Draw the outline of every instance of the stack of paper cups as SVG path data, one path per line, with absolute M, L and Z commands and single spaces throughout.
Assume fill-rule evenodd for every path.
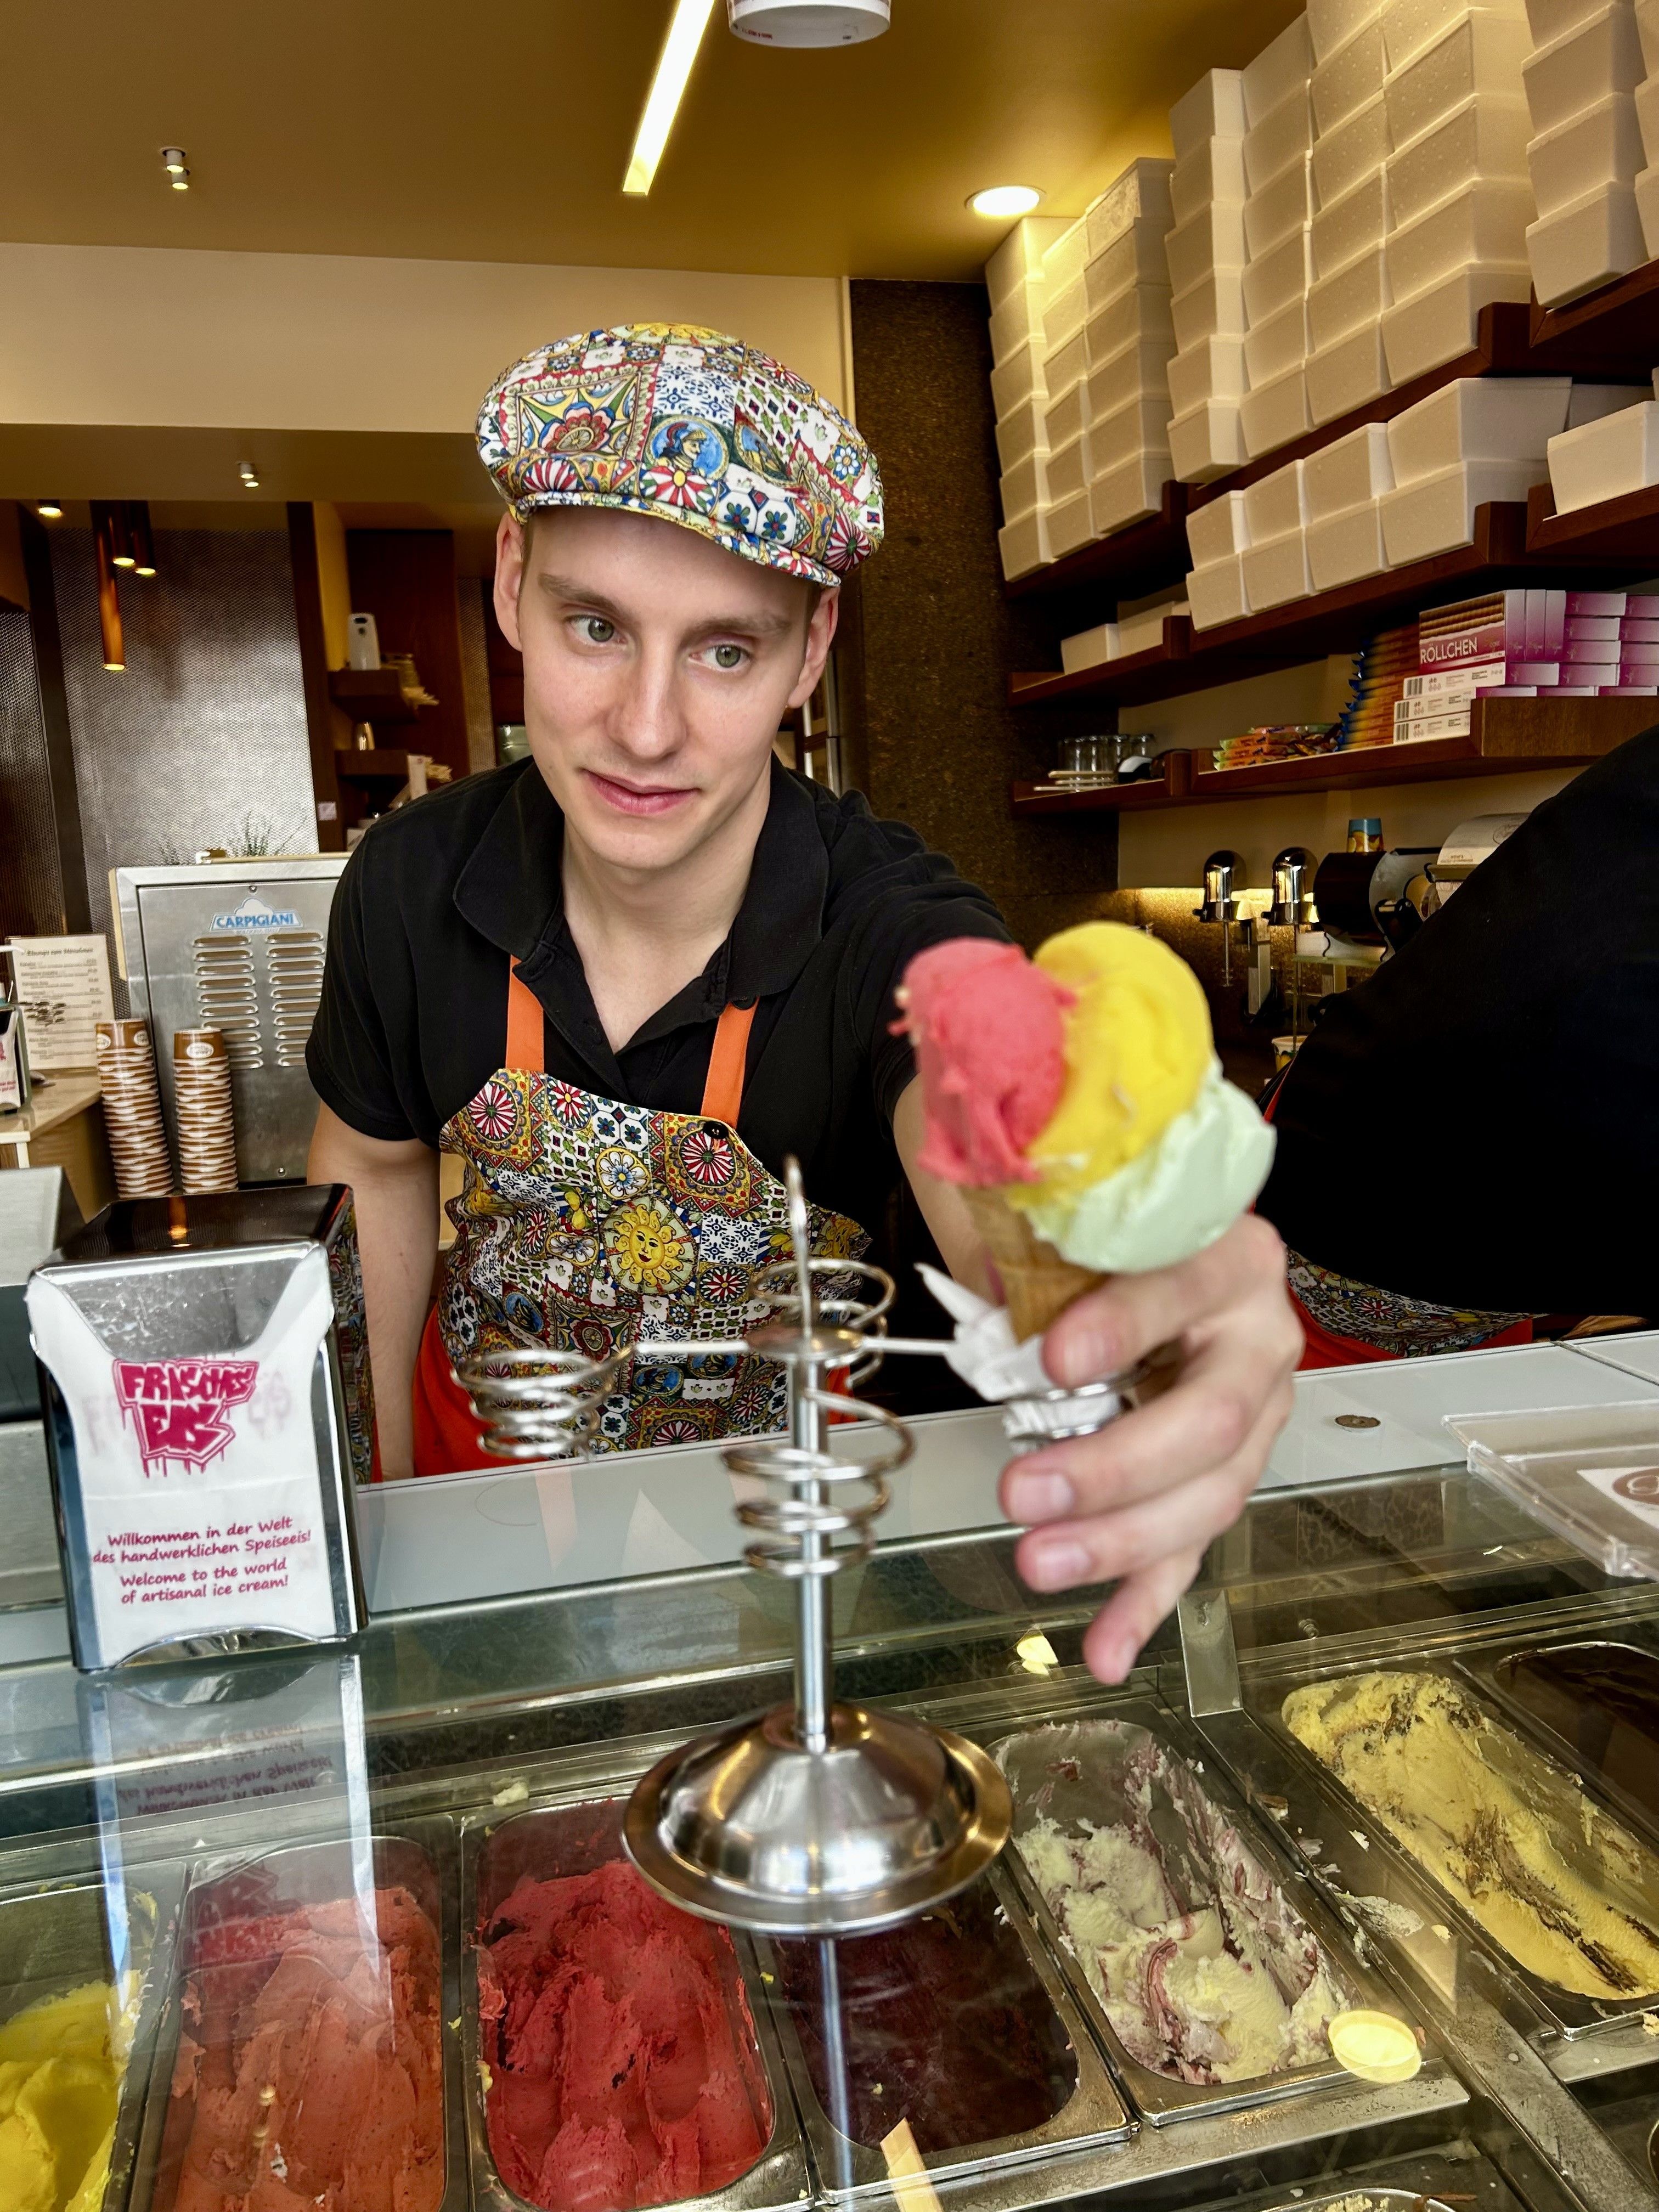
M 104 1115 L 118 1195 L 125 1199 L 170 1194 L 173 1182 L 149 1022 L 137 1018 L 99 1022 L 96 1025 L 97 1056 Z
M 173 1035 L 175 1105 L 182 1188 L 186 1194 L 237 1189 L 238 1177 L 230 1067 L 223 1033 L 217 1029 L 178 1029 Z

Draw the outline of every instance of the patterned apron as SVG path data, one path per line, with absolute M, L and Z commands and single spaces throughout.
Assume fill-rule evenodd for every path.
M 679 1115 L 611 1101 L 544 1073 L 544 1010 L 513 964 L 509 982 L 505 1062 L 441 1131 L 440 1145 L 465 1161 L 464 1188 L 447 1207 L 457 1232 L 421 1345 L 414 1385 L 414 1468 L 417 1475 L 504 1465 L 483 1449 L 469 1402 L 449 1369 L 465 1353 L 537 1343 L 597 1358 L 642 1336 L 730 1338 L 769 1310 L 753 1294 L 754 1270 L 790 1255 L 786 1190 L 736 1134 L 753 1007 L 726 1006 L 718 1024 L 700 1114 Z M 784 1375 L 776 1364 L 750 1354 L 628 1367 L 603 1410 L 592 1449 L 611 1451 L 773 1431 L 785 1425 Z M 868 1236 L 846 1215 L 811 1208 L 812 1251 L 822 1257 L 860 1257 Z

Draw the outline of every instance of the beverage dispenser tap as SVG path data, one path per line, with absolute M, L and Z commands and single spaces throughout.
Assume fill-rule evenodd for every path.
M 1301 846 L 1287 846 L 1276 854 L 1272 864 L 1272 898 L 1265 920 L 1269 927 L 1287 927 L 1292 933 L 1287 961 L 1291 1036 L 1299 1035 L 1300 995 L 1300 971 L 1296 939 L 1297 933 L 1311 924 L 1314 915 L 1312 885 L 1317 863 L 1311 851 Z
M 1224 848 L 1212 853 L 1204 862 L 1201 902 L 1194 916 L 1203 922 L 1219 922 L 1223 932 L 1223 990 L 1231 988 L 1231 927 L 1238 914 L 1237 891 L 1243 887 L 1244 863 L 1238 853 Z

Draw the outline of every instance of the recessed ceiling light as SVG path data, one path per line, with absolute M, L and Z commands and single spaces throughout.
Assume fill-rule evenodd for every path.
M 637 131 L 622 190 L 628 196 L 648 195 L 712 10 L 714 0 L 678 0 Z
M 52 520 L 61 519 L 64 514 L 64 508 L 61 501 L 54 500 L 43 500 L 36 502 L 36 513 L 42 520 Z
M 165 147 L 160 151 L 163 169 L 173 189 L 179 192 L 190 190 L 190 172 L 185 150 L 175 147 Z
M 1026 185 L 1011 185 L 984 189 L 972 195 L 966 203 L 971 211 L 983 218 L 999 220 L 1014 219 L 1029 214 L 1040 204 L 1044 196 L 1039 190 Z
M 260 480 L 257 467 L 251 461 L 245 461 L 240 465 L 239 475 L 244 488 L 250 490 L 258 488 Z

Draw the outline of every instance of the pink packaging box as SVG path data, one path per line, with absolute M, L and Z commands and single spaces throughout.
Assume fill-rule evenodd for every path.
M 1622 617 L 1626 613 L 1629 594 L 1622 591 L 1589 591 L 1570 590 L 1565 592 L 1565 613 L 1568 619 L 1586 617 Z
M 1601 617 L 1575 616 L 1566 618 L 1565 636 L 1569 643 L 1587 642 L 1617 642 L 1620 635 L 1621 623 L 1620 617 Z

